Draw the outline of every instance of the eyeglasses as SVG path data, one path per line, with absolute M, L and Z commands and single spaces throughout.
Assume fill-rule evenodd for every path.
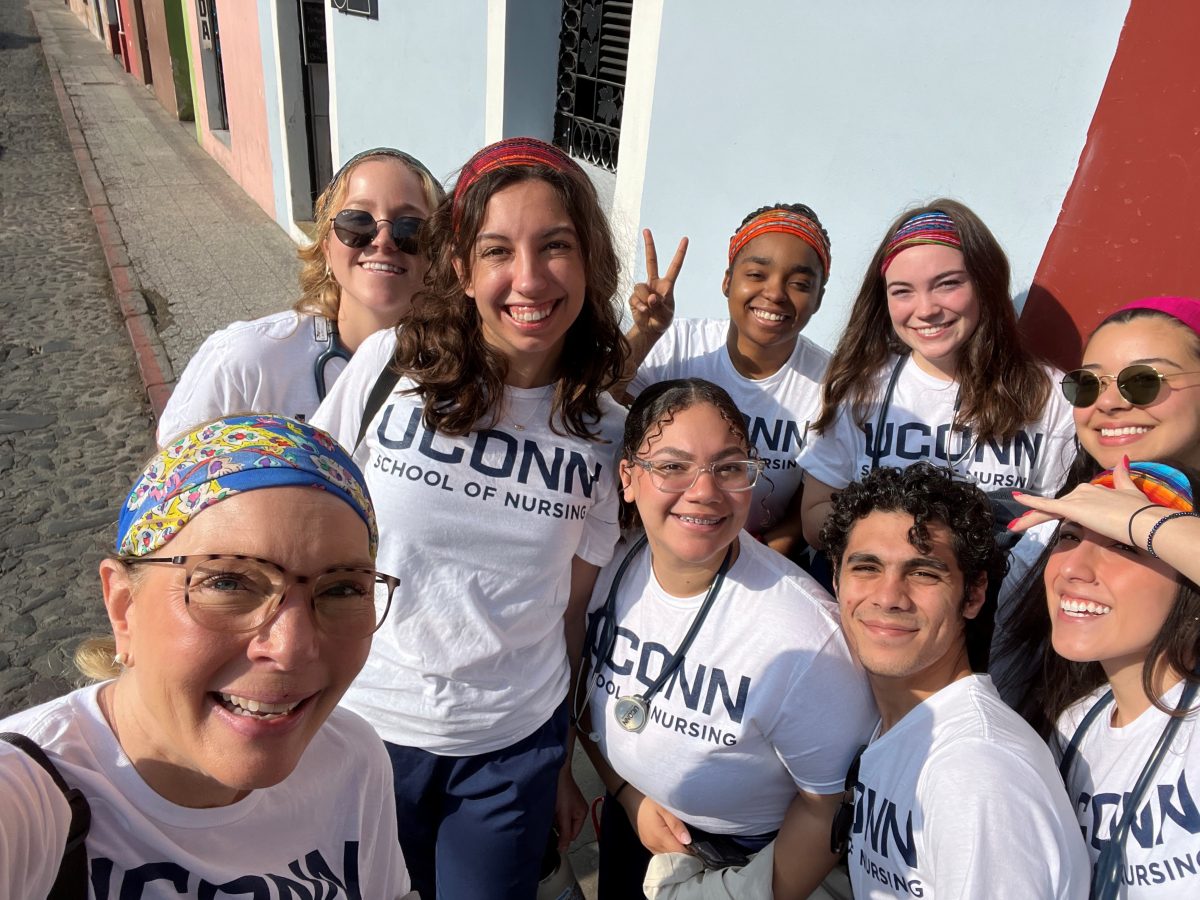
M 379 628 L 387 614 L 398 579 L 380 574 L 371 568 L 334 567 L 314 576 L 293 575 L 276 563 L 261 558 L 238 555 L 206 554 L 125 559 L 126 565 L 161 564 L 183 566 L 186 573 L 185 604 L 190 617 L 198 624 L 211 630 L 229 633 L 247 633 L 261 628 L 273 619 L 292 584 L 310 585 L 310 605 L 317 629 L 333 638 L 365 638 Z M 385 587 L 386 594 L 381 611 L 374 595 L 377 584 Z
M 830 842 L 831 852 L 839 856 L 847 851 L 854 820 L 855 804 L 855 791 L 858 780 L 861 758 L 868 745 L 863 744 L 857 751 L 848 769 L 844 784 L 844 795 L 832 822 Z
M 726 492 L 739 492 L 749 490 L 754 486 L 764 465 L 760 459 L 719 460 L 703 466 L 692 462 L 672 460 L 668 461 L 650 461 L 634 457 L 631 461 L 646 471 L 652 482 L 659 490 L 669 493 L 684 493 L 694 486 L 703 472 L 710 472 L 718 487 Z
M 1115 382 L 1122 397 L 1135 406 L 1145 406 L 1154 402 L 1159 395 L 1163 382 L 1169 378 L 1181 375 L 1200 374 L 1196 372 L 1182 372 L 1162 373 L 1150 365 L 1138 364 L 1125 367 L 1117 374 L 1098 374 L 1086 369 L 1078 369 L 1066 374 L 1060 383 L 1063 394 L 1071 405 L 1078 408 L 1088 407 L 1096 403 L 1107 384 Z
M 389 227 L 391 239 L 401 252 L 411 255 L 416 255 L 420 252 L 417 236 L 425 219 L 414 217 L 401 217 L 391 220 L 377 220 L 367 211 L 352 209 L 347 209 L 337 213 L 333 221 L 332 229 L 341 242 L 350 248 L 359 249 L 366 247 L 376 238 L 381 223 Z

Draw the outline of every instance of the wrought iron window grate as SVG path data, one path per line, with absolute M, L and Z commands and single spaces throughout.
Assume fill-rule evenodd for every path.
M 554 123 L 554 143 L 572 155 L 611 171 L 616 169 L 625 87 L 633 0 L 563 0 L 559 43 L 558 90 Z

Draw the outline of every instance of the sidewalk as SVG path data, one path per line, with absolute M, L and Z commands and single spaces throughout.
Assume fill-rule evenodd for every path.
M 291 306 L 296 299 L 298 268 L 295 244 L 196 142 L 193 122 L 177 122 L 160 107 L 151 91 L 125 72 L 103 44 L 62 4 L 49 0 L 29 1 L 86 189 L 152 404 L 159 413 L 176 377 L 206 335 L 234 320 L 253 318 Z

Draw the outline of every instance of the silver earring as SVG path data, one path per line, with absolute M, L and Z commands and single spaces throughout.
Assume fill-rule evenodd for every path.
M 113 664 L 122 669 L 127 668 L 128 658 L 127 654 L 123 652 L 119 652 L 113 658 Z
M 327 260 L 324 267 L 324 272 L 326 279 L 332 279 L 332 272 Z

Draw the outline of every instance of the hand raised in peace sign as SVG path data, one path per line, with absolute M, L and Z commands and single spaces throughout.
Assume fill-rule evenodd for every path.
M 688 238 L 683 236 L 665 273 L 660 278 L 655 244 L 650 228 L 642 231 L 645 245 L 646 281 L 635 284 L 630 299 L 630 306 L 634 328 L 643 333 L 657 336 L 665 332 L 673 319 L 675 303 L 673 289 L 682 267 L 688 247 Z

